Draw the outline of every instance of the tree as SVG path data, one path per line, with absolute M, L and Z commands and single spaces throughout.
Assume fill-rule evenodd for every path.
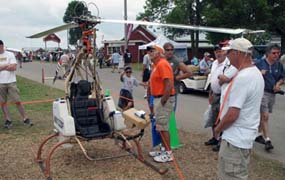
M 75 20 L 75 17 L 78 17 L 83 14 L 87 12 L 88 10 L 86 6 L 84 5 L 82 1 L 71 1 L 68 5 L 68 6 L 65 12 L 63 19 L 64 22 L 67 23 L 71 22 Z M 76 45 L 77 41 L 77 40 L 81 39 L 82 35 L 82 30 L 79 28 L 73 28 L 69 30 L 69 44 L 74 45 Z
M 166 17 L 166 22 L 168 23 L 187 24 L 194 25 L 198 26 L 202 24 L 201 12 L 203 1 L 201 0 L 175 0 L 174 2 L 175 6 L 172 10 Z M 191 40 L 191 46 L 192 54 L 197 57 L 198 55 L 199 35 L 199 31 L 193 31 L 182 29 L 172 29 L 168 32 L 171 32 L 173 37 L 185 34 L 190 34 Z
M 203 11 L 203 14 L 205 18 L 205 25 L 209 26 L 229 28 L 241 28 L 257 30 L 258 29 L 268 29 L 270 26 L 269 20 L 271 19 L 271 7 L 268 5 L 266 0 L 207 0 L 207 5 Z M 215 44 L 222 40 L 229 39 L 236 36 L 226 35 L 228 34 L 209 33 L 207 37 L 211 42 Z M 260 38 L 257 38 L 253 36 L 249 36 L 250 40 L 255 40 L 260 42 Z M 264 38 L 268 36 L 266 33 L 263 37 Z
M 149 21 L 159 20 L 160 22 L 169 23 L 183 24 L 200 25 L 202 19 L 200 14 L 202 6 L 202 0 L 175 0 L 171 1 L 167 0 L 146 0 L 146 4 L 144 7 L 145 12 L 138 15 L 136 19 L 145 19 Z M 199 35 L 199 31 L 193 31 L 182 29 L 168 28 L 164 28 L 167 36 L 173 38 L 180 35 L 187 34 L 191 34 L 191 49 L 195 56 L 197 56 L 198 52 Z
M 271 8 L 272 18 L 269 19 L 269 25 L 270 23 L 269 30 L 275 33 L 281 37 L 281 49 L 284 54 L 285 50 L 285 28 L 284 30 L 285 24 L 285 0 L 268 0 L 268 3 Z
M 139 20 L 144 20 L 153 21 L 157 20 L 161 22 L 163 22 L 165 21 L 165 17 L 168 13 L 171 8 L 171 2 L 168 0 L 146 0 L 144 7 L 143 5 L 144 11 L 144 12 L 138 14 L 136 19 Z

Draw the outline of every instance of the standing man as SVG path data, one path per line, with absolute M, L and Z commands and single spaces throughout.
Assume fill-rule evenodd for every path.
M 100 48 L 98 53 L 97 56 L 99 62 L 99 66 L 101 70 L 102 69 L 104 60 L 104 51 L 103 53 L 104 49 L 105 48 Z
M 132 54 L 130 53 L 128 49 L 126 49 L 126 51 L 124 55 L 124 61 L 125 67 L 127 67 L 131 65 L 132 58 Z
M 228 57 L 231 64 L 239 70 L 238 74 L 228 85 L 226 89 L 226 93 L 223 93 L 222 100 L 225 105 L 221 113 L 221 120 L 215 129 L 216 134 L 223 132 L 221 146 L 219 153 L 218 164 L 218 175 L 221 180 L 237 179 L 242 180 L 248 180 L 248 166 L 250 158 L 250 150 L 252 149 L 254 140 L 258 132 L 258 127 L 260 120 L 260 107 L 264 86 L 264 81 L 260 72 L 252 63 L 252 55 L 253 45 L 246 38 L 238 38 L 231 41 L 230 46 L 222 48 L 228 51 Z
M 69 57 L 67 50 L 66 52 L 65 50 L 63 55 L 61 55 L 60 60 L 61 65 L 64 69 L 63 68 L 64 73 L 63 74 L 63 78 L 67 77 L 68 74 L 66 73 L 68 72 L 70 68 L 72 63 L 70 59 L 70 55 Z
M 174 96 L 175 95 L 173 74 L 171 66 L 168 62 L 163 56 L 164 51 L 161 47 L 157 45 L 153 45 L 148 47 L 150 59 L 154 65 L 150 78 L 150 92 L 153 97 L 154 95 L 154 112 L 156 119 L 156 128 L 160 133 L 162 141 L 163 146 L 165 147 L 166 151 L 157 151 L 148 153 L 153 157 L 155 162 L 168 162 L 173 160 L 172 152 L 170 146 L 169 123 L 170 116 L 173 109 L 175 99 Z
M 210 53 L 206 52 L 204 53 L 204 57 L 199 63 L 199 70 L 201 75 L 207 75 L 209 73 L 210 65 Z
M 213 147 L 213 151 L 219 151 L 219 138 L 218 140 L 219 134 L 215 134 L 214 127 L 215 129 L 215 123 L 219 113 L 220 109 L 221 86 L 220 82 L 221 78 L 224 73 L 225 70 L 230 63 L 227 57 L 226 56 L 227 52 L 224 50 L 222 50 L 223 45 L 224 44 L 220 43 L 214 47 L 214 51 L 216 59 L 213 63 L 211 69 L 211 88 L 209 92 L 209 104 L 211 105 L 211 109 L 212 113 L 210 125 L 212 128 L 213 137 L 206 142 L 205 141 L 205 145 L 215 145 L 217 146 Z M 233 73 L 231 73 L 231 77 L 228 78 L 231 79 L 237 71 L 236 68 L 231 68 L 233 69 L 228 69 L 229 71 L 233 71 Z
M 111 57 L 112 67 L 112 73 L 114 73 L 115 67 L 116 69 L 118 65 L 120 60 L 121 56 L 115 49 L 114 52 Z M 119 73 L 119 70 L 118 71 Z
M 259 128 L 259 135 L 256 139 L 255 141 L 265 145 L 265 150 L 268 151 L 272 150 L 274 148 L 269 137 L 269 113 L 272 113 L 273 106 L 275 102 L 275 94 L 280 92 L 280 85 L 284 83 L 284 72 L 283 65 L 278 61 L 280 54 L 280 47 L 276 44 L 272 44 L 274 45 L 269 45 L 266 49 L 266 58 L 262 59 L 258 62 L 256 64 L 257 67 L 261 72 L 263 76 L 265 83 L 264 94 L 262 100 L 260 111 L 261 111 L 261 120 Z M 262 132 L 265 138 L 264 140 L 264 137 L 263 139 Z
M 4 44 L 2 40 L 0 40 L 0 99 L 1 107 L 3 114 L 5 120 L 4 127 L 9 129 L 12 125 L 12 122 L 8 112 L 7 104 L 7 100 L 9 96 L 14 104 L 15 102 L 20 114 L 23 119 L 24 124 L 31 126 L 33 125 L 29 118 L 26 115 L 22 104 L 21 103 L 20 97 L 19 95 L 19 91 L 16 85 L 16 76 L 15 72 L 17 67 L 17 63 L 14 54 L 10 52 L 4 50 Z
M 175 56 L 174 55 L 174 45 L 168 42 L 163 45 L 164 50 L 165 54 L 164 52 L 165 57 L 170 64 L 172 68 L 174 79 L 175 96 L 175 100 L 174 111 L 176 111 L 177 103 L 177 95 L 179 91 L 180 82 L 182 79 L 189 78 L 192 74 L 192 73 L 182 61 Z
M 151 69 L 151 61 L 147 50 L 143 58 L 143 62 L 142 75 L 142 81 L 145 85 L 145 88 L 147 85 L 150 77 Z M 144 98 L 147 98 L 147 90 L 146 88 L 145 93 Z

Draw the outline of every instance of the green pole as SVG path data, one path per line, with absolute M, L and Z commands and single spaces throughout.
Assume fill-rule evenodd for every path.
M 170 140 L 170 144 L 172 149 L 178 148 L 184 145 L 180 144 L 179 140 L 179 136 L 177 131 L 176 122 L 175 113 L 174 111 L 171 113 L 169 126 Z

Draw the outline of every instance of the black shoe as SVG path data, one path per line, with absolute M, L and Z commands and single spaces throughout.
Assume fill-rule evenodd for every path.
M 255 142 L 257 142 L 261 144 L 265 144 L 265 140 L 262 135 L 258 135 L 260 136 L 256 137 Z
M 268 151 L 272 150 L 274 148 L 270 140 L 268 141 L 266 141 L 265 144 L 265 150 Z
M 24 120 L 24 124 L 28 126 L 33 126 L 33 124 L 29 118 L 28 118 Z
M 4 128 L 10 129 L 12 126 L 12 121 L 8 120 L 6 120 L 4 124 Z
M 220 148 L 220 144 L 218 144 L 211 149 L 215 152 L 219 152 Z
M 212 138 L 206 142 L 205 143 L 206 146 L 211 145 L 217 145 L 219 143 L 218 139 L 217 141 L 214 137 Z

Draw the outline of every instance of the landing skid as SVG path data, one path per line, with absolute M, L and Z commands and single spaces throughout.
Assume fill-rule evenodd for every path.
M 160 168 L 156 166 L 150 162 L 146 160 L 143 156 L 142 150 L 139 138 L 137 135 L 134 139 L 126 134 L 114 132 L 114 133 L 108 138 L 115 139 L 116 143 L 119 147 L 127 152 L 127 154 L 123 154 L 115 156 L 109 157 L 104 157 L 96 158 L 89 156 L 82 144 L 83 141 L 91 141 L 90 139 L 86 139 L 79 136 L 77 136 L 67 137 L 69 138 L 59 142 L 58 142 L 51 147 L 48 151 L 47 157 L 43 160 L 42 153 L 46 144 L 51 140 L 57 137 L 59 137 L 60 133 L 54 133 L 49 136 L 43 140 L 38 149 L 36 158 L 34 159 L 36 160 L 45 176 L 48 180 L 52 180 L 51 173 L 51 162 L 52 156 L 58 148 L 65 144 L 78 144 L 84 155 L 88 160 L 93 161 L 99 161 L 117 158 L 128 156 L 130 156 L 130 155 L 134 157 L 144 164 L 160 174 L 164 174 L 169 170 L 166 168 Z M 130 141 L 134 142 L 136 148 L 135 148 L 131 145 Z M 94 140 L 96 139 L 91 139 Z

